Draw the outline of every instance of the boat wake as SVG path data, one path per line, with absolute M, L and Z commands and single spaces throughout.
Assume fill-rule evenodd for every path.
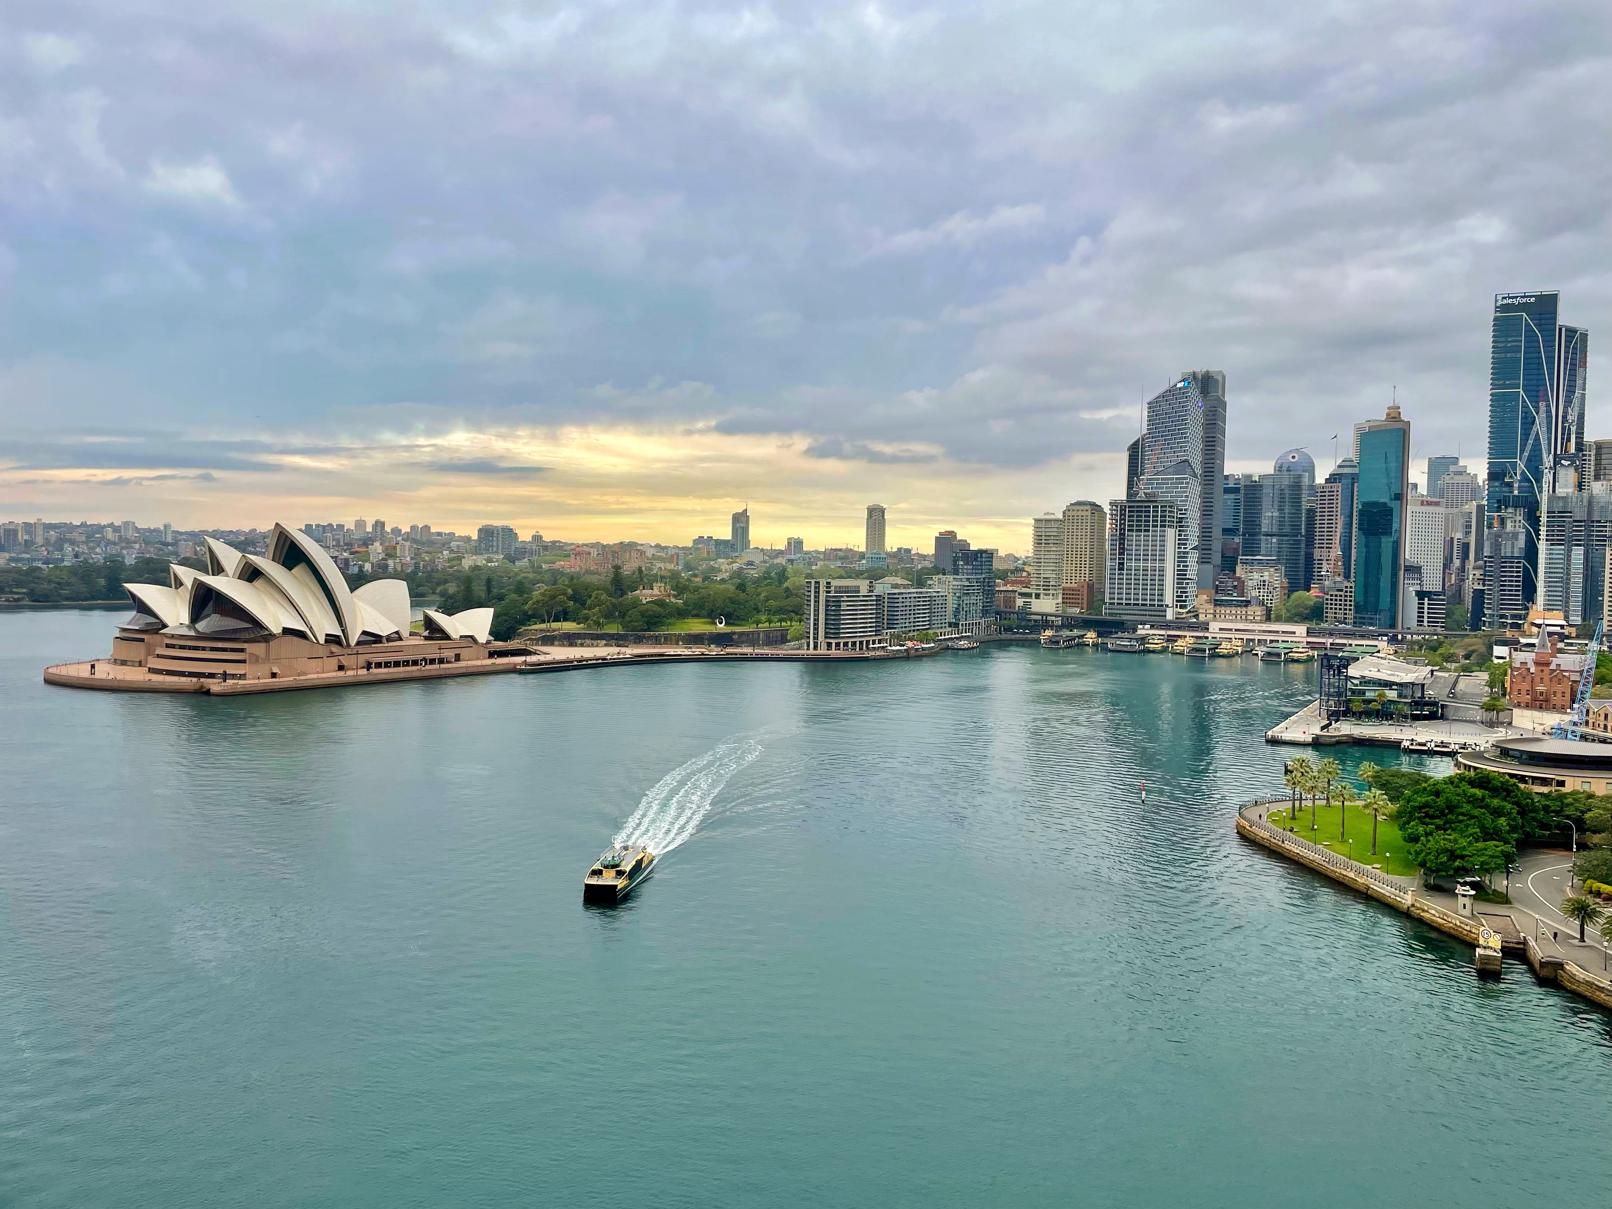
M 717 796 L 733 775 L 754 761 L 762 752 L 762 746 L 752 738 L 722 744 L 673 770 L 645 794 L 638 807 L 614 837 L 615 845 L 644 846 L 658 857 L 678 847 L 690 838 L 710 812 Z

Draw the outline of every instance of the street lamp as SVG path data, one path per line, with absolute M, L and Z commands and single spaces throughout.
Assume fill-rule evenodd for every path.
M 1573 867 L 1576 863 L 1576 825 L 1569 819 L 1562 817 L 1556 821 L 1566 822 L 1571 830 L 1571 850 L 1573 861 L 1569 867 L 1569 878 L 1568 891 L 1573 890 L 1574 871 Z

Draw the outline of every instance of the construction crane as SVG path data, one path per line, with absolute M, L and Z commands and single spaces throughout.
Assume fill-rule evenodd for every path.
M 1577 740 L 1582 739 L 1582 730 L 1587 718 L 1598 658 L 1603 639 L 1603 622 L 1598 622 L 1586 654 L 1586 659 L 1572 710 L 1567 721 L 1553 726 L 1551 733 L 1554 738 Z

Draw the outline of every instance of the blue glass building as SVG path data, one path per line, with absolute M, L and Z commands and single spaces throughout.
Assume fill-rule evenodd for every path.
M 1409 484 L 1410 430 L 1396 405 L 1390 405 L 1384 419 L 1359 426 L 1354 533 L 1354 621 L 1357 626 L 1388 629 L 1401 629 L 1404 568 L 1405 510 Z
M 1501 610 L 1499 597 L 1491 592 L 1485 625 L 1515 625 L 1537 597 L 1541 501 L 1554 492 L 1571 492 L 1579 486 L 1579 462 L 1585 448 L 1585 395 L 1588 334 L 1583 329 L 1563 326 L 1558 321 L 1559 294 L 1555 290 L 1496 295 L 1492 320 L 1489 438 L 1485 509 L 1491 531 L 1502 528 L 1523 534 L 1508 544 L 1509 557 L 1519 562 L 1523 579 Z M 1512 549 L 1520 539 L 1524 549 Z

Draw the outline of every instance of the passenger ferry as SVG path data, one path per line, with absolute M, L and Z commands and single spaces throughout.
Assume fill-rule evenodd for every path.
M 1309 662 L 1314 661 L 1316 657 L 1315 652 L 1305 645 L 1288 650 L 1285 657 L 1286 662 Z
M 1164 653 L 1168 648 L 1168 644 L 1165 638 L 1158 636 L 1153 636 L 1146 639 L 1143 645 L 1144 651 L 1148 653 Z
M 1099 636 L 1095 630 L 1089 630 L 1079 638 L 1080 645 L 1087 647 L 1095 647 L 1099 645 Z
M 961 639 L 952 643 L 952 649 L 963 651 L 970 651 L 979 649 L 980 645 L 978 641 L 970 639 Z
M 1219 643 L 1215 650 L 1215 656 L 1220 657 L 1234 657 L 1241 656 L 1244 652 L 1244 648 L 1239 641 L 1228 639 Z
M 641 883 L 651 877 L 656 859 L 652 852 L 640 846 L 614 845 L 600 856 L 585 876 L 583 902 L 608 903 L 619 902 Z
M 1170 644 L 1170 650 L 1172 654 L 1188 654 L 1194 641 L 1188 637 L 1182 637 Z
M 1141 639 L 1135 636 L 1116 636 L 1108 639 L 1106 643 L 1107 649 L 1112 652 L 1123 652 L 1134 653 L 1143 651 L 1143 644 Z

